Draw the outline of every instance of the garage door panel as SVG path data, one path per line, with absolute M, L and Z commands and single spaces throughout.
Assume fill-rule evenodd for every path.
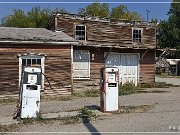
M 136 85 L 137 85 L 138 77 L 138 54 L 122 54 L 114 53 L 110 53 L 106 60 L 106 61 L 105 65 L 107 66 L 111 66 L 118 67 L 119 69 L 119 75 L 120 79 L 119 77 L 120 83 L 122 83 L 123 84 L 128 82 L 132 82 Z

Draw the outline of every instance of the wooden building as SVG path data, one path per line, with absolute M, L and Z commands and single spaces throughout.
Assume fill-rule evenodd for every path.
M 1 27 L 0 32 L 0 95 L 10 95 L 17 94 L 21 77 L 22 67 L 25 66 L 38 65 L 42 68 L 43 72 L 46 76 L 42 80 L 42 94 L 71 94 L 71 92 L 81 90 L 94 89 L 95 87 L 99 88 L 100 68 L 104 66 L 114 66 L 119 68 L 119 82 L 123 84 L 127 82 L 133 82 L 136 86 L 140 83 L 154 83 L 155 79 L 155 59 L 156 37 L 156 25 L 151 23 L 108 19 L 92 17 L 84 17 L 68 14 L 63 14 L 55 13 L 50 19 L 48 27 L 49 30 L 41 28 L 9 28 Z M 47 78 L 52 88 L 48 85 Z
M 79 41 L 79 44 L 73 46 L 73 76 L 73 90 L 82 90 L 94 88 L 94 86 L 99 86 L 99 72 L 101 67 L 106 66 L 113 66 L 118 67 L 120 72 L 119 77 L 119 81 L 123 84 L 127 82 L 133 82 L 136 86 L 140 83 L 155 83 L 155 60 L 156 38 L 156 24 L 151 23 L 134 21 L 118 20 L 103 18 L 85 16 L 81 16 L 70 14 L 64 14 L 56 13 L 51 17 L 48 28 L 56 32 L 61 31 L 74 38 Z
M 71 77 L 72 71 L 71 67 L 72 63 L 71 58 L 72 50 L 72 46 L 77 44 L 77 41 L 69 36 L 62 32 L 53 32 L 43 28 L 15 28 L 1 27 L 0 30 L 0 89 L 0 96 L 15 95 L 17 96 L 21 75 L 22 67 L 25 66 L 39 65 L 42 69 L 42 71 L 47 77 L 42 76 L 42 94 L 71 94 Z M 51 90 L 50 87 L 46 79 L 46 77 L 49 81 L 52 88 Z

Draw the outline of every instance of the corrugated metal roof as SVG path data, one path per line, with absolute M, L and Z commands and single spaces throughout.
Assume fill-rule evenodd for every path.
M 48 30 L 44 28 L 23 28 L 5 27 L 0 27 L 0 41 L 39 41 L 48 42 L 46 41 L 53 42 L 78 42 L 75 39 L 69 36 L 61 31 L 55 32 Z

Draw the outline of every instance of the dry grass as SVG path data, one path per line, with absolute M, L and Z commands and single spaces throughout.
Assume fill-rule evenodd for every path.
M 126 113 L 142 113 L 152 109 L 154 106 L 152 105 L 142 105 L 140 106 L 121 106 L 117 113 L 119 114 Z
M 62 95 L 64 96 L 59 95 L 61 96 L 41 96 L 41 101 L 52 101 L 50 100 L 59 101 L 65 101 L 72 100 L 72 96 L 67 95 L 67 96 Z

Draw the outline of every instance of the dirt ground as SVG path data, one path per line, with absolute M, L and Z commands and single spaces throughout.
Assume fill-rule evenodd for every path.
M 119 102 L 120 106 L 133 106 L 146 105 L 150 105 L 155 106 L 151 110 L 141 113 L 133 113 L 110 115 L 106 116 L 102 116 L 94 122 L 90 123 L 83 123 L 62 125 L 57 121 L 52 123 L 28 124 L 24 124 L 23 126 L 19 127 L 18 131 L 22 134 L 26 132 L 36 132 L 36 134 L 69 134 L 111 134 L 115 133 L 122 134 L 128 134 L 132 133 L 137 134 L 153 134 L 158 134 L 162 133 L 167 134 L 180 133 L 180 87 L 171 87 L 169 88 L 152 88 L 146 90 L 150 90 L 164 91 L 161 93 L 141 93 L 128 95 L 119 97 Z M 69 111 L 79 109 L 85 106 L 99 106 L 99 97 L 91 97 L 87 98 L 79 98 L 71 100 L 65 101 L 50 101 L 41 103 L 41 111 L 44 113 L 50 112 Z M 6 116 L 11 116 L 13 111 L 12 111 L 15 106 L 16 105 L 12 104 L 7 105 L 0 105 L 0 118 Z M 179 83 L 179 80 L 175 80 L 178 82 L 175 84 Z

